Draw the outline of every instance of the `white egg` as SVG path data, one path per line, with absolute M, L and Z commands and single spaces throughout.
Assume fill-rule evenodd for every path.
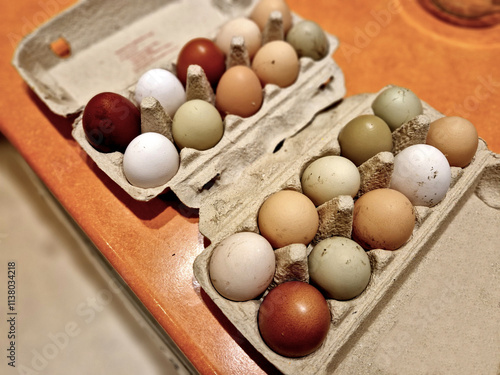
M 411 202 L 414 206 L 425 206 L 430 207 L 440 202 L 445 196 L 449 188 L 451 180 L 451 168 L 444 154 L 436 148 L 432 146 L 424 144 L 416 144 L 408 147 L 395 156 L 394 163 L 394 169 L 391 181 L 390 187 L 403 193 Z
M 303 172 L 301 178 L 301 182 L 303 193 L 307 196 L 318 206 L 340 195 L 348 195 L 354 197 L 357 193 L 360 187 L 360 174 L 358 169 L 354 163 L 345 157 L 331 155 L 320 158 L 312 162 Z
M 354 241 L 348 238 L 340 237 L 330 237 L 319 242 L 313 249 L 308 258 L 309 270 L 311 281 L 325 292 L 329 297 L 339 300 L 348 300 L 354 298 L 364 291 L 368 284 L 371 276 L 371 267 L 369 258 L 364 249 Z
M 210 278 L 215 289 L 224 297 L 235 301 L 244 301 L 256 298 L 265 291 L 273 279 L 275 271 L 275 257 L 273 248 L 267 240 L 259 234 L 251 232 L 241 232 L 232 235 L 223 240 L 217 245 L 212 254 L 209 265 Z
M 140 135 L 133 139 L 126 149 L 124 154 L 123 163 L 123 171 L 128 181 L 135 186 L 145 188 L 151 188 L 160 186 L 166 184 L 176 173 L 179 167 L 179 155 L 176 148 L 170 140 L 161 134 L 152 132 L 148 132 Z
M 139 105 L 145 97 L 152 97 L 159 101 L 166 113 L 171 117 L 173 117 L 178 108 L 186 101 L 186 95 L 185 90 L 181 82 L 174 74 L 167 70 L 158 68 L 149 70 L 140 77 L 136 85 L 135 92 L 135 99 L 138 105 Z

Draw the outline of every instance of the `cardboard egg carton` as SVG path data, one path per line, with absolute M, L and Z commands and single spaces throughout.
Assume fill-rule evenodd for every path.
M 300 176 L 305 167 L 321 156 L 341 154 L 337 138 L 342 127 L 352 119 L 363 114 L 372 114 L 371 105 L 377 94 L 364 94 L 344 99 L 339 105 L 320 114 L 302 131 L 286 140 L 277 152 L 264 155 L 247 168 L 235 184 L 206 197 L 200 209 L 200 232 L 210 239 L 211 243 L 195 260 L 194 273 L 202 288 L 246 339 L 274 365 L 285 374 L 301 374 L 305 373 L 324 374 L 332 373 L 342 356 L 360 333 L 360 327 L 375 317 L 377 306 L 390 297 L 398 280 L 411 270 L 432 243 L 432 238 L 449 219 L 460 202 L 476 191 L 479 197 L 491 207 L 500 208 L 500 195 L 498 189 L 500 178 L 500 157 L 489 150 L 481 139 L 474 160 L 465 168 L 452 167 L 452 183 L 443 201 L 432 207 L 415 207 L 417 220 L 412 236 L 406 244 L 394 251 L 375 249 L 367 252 L 371 261 L 372 275 L 368 286 L 362 294 L 349 301 L 327 300 L 332 314 L 332 320 L 327 339 L 318 350 L 303 358 L 287 358 L 274 353 L 263 341 L 258 330 L 257 317 L 261 299 L 239 302 L 230 301 L 219 294 L 210 282 L 209 263 L 212 252 L 223 239 L 234 233 L 245 231 L 258 232 L 257 218 L 259 209 L 267 197 L 283 189 L 301 190 Z M 354 201 L 350 196 L 341 196 L 318 207 L 321 227 L 311 245 L 292 245 L 276 251 L 277 268 L 271 288 L 282 282 L 290 280 L 308 281 L 307 257 L 314 244 L 327 237 L 336 235 L 350 237 L 352 226 L 352 213 Z M 424 113 L 405 124 L 393 133 L 394 147 L 393 152 L 382 152 L 359 167 L 361 178 L 361 193 L 389 186 L 394 154 L 413 144 L 424 143 L 429 124 L 444 115 L 423 102 Z
M 95 95 L 101 92 L 110 91 L 130 97 L 136 82 L 143 73 L 152 68 L 164 68 L 174 72 L 178 53 L 185 43 L 196 37 L 214 38 L 221 25 L 233 18 L 249 14 L 258 0 L 231 0 L 206 1 L 191 0 L 171 1 L 129 1 L 124 5 L 119 2 L 103 2 L 96 0 L 84 0 L 56 17 L 23 40 L 16 52 L 13 63 L 28 84 L 53 112 L 65 116 L 81 114 L 86 103 Z M 180 151 L 180 167 L 173 179 L 160 187 L 144 189 L 131 185 L 125 177 L 122 167 L 123 153 L 100 153 L 89 144 L 83 131 L 80 115 L 74 123 L 73 136 L 98 167 L 135 199 L 147 201 L 170 189 L 189 207 L 198 208 L 206 194 L 233 183 L 247 166 L 262 155 L 273 151 L 282 140 L 298 132 L 320 111 L 341 99 L 345 94 L 344 75 L 331 57 L 339 45 L 335 36 L 327 35 L 330 45 L 328 56 L 317 62 L 309 58 L 300 58 L 300 73 L 295 83 L 285 89 L 270 84 L 263 88 L 264 99 L 261 109 L 251 117 L 246 118 L 230 115 L 225 118 L 225 130 L 221 141 L 211 149 L 203 151 L 185 148 Z M 49 49 L 64 51 L 63 58 Z M 301 18 L 293 15 L 295 23 Z

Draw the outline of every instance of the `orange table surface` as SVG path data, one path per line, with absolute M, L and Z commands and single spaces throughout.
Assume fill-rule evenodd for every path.
M 199 233 L 197 211 L 185 208 L 173 194 L 166 194 L 147 203 L 134 201 L 96 167 L 71 137 L 71 121 L 52 114 L 25 84 L 10 63 L 15 48 L 21 37 L 32 31 L 40 24 L 72 4 L 72 0 L 19 0 L 2 4 L 0 52 L 2 56 L 0 74 L 4 92 L 0 107 L 0 129 L 19 151 L 48 187 L 128 284 L 133 291 L 201 373 L 242 374 L 272 373 L 276 370 L 239 335 L 235 329 L 197 285 L 192 272 L 193 261 L 204 248 L 204 239 Z M 421 99 L 447 115 L 459 115 L 467 118 L 475 124 L 481 137 L 486 140 L 491 150 L 500 153 L 500 27 L 469 29 L 449 25 L 427 13 L 415 1 L 405 0 L 350 1 L 332 0 L 287 0 L 293 11 L 305 18 L 315 20 L 328 32 L 338 37 L 341 44 L 333 57 L 344 71 L 348 96 L 364 92 L 376 92 L 389 83 L 411 88 Z

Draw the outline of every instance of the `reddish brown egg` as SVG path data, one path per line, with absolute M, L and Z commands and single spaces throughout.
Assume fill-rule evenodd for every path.
M 261 335 L 265 343 L 275 352 L 286 357 L 300 357 L 310 354 L 319 348 L 327 337 L 331 319 L 329 308 L 325 298 L 316 288 L 307 283 L 296 281 L 291 281 L 279 285 L 270 291 L 261 304 L 258 315 L 258 324 Z
M 124 152 L 129 143 L 141 133 L 140 111 L 130 100 L 118 94 L 109 92 L 105 92 L 96 95 L 88 102 L 84 110 L 82 119 L 84 131 L 87 139 L 91 145 L 99 151 L 104 152 L 112 152 L 117 151 Z
M 186 86 L 187 72 L 189 65 L 199 65 L 204 71 L 209 81 L 214 88 L 226 69 L 225 55 L 219 47 L 212 41 L 206 38 L 195 38 L 186 43 L 180 52 L 177 61 L 177 75 L 180 81 Z

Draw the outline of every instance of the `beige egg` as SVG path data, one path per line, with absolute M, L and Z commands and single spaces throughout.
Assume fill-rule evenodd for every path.
M 298 56 L 295 50 L 289 43 L 282 41 L 272 41 L 267 43 L 258 50 L 252 62 L 252 68 L 260 79 L 262 85 L 269 84 L 274 84 L 282 88 L 287 87 L 294 83 L 299 75 L 300 65 Z
M 429 129 L 427 136 L 426 143 L 439 149 L 446 157 L 450 166 L 461 167 L 465 167 L 470 163 L 476 152 L 478 145 L 478 134 L 476 129 L 472 123 L 464 118 L 455 116 L 441 118 L 431 123 Z
M 245 46 L 248 52 L 250 58 L 252 58 L 260 47 L 261 46 L 262 36 L 258 25 L 253 21 L 247 18 L 239 17 L 229 21 L 221 27 L 215 39 L 216 45 L 227 55 L 229 55 L 232 38 L 240 36 L 244 38 Z
M 316 208 L 313 202 L 303 194 L 292 190 L 282 190 L 270 196 L 262 205 L 258 214 L 258 226 L 261 233 L 271 244 L 275 248 L 279 248 L 296 243 L 309 244 L 314 237 L 318 229 L 319 220 Z
M 277 11 L 281 12 L 283 20 L 283 27 L 285 35 L 292 26 L 292 20 L 291 11 L 286 1 L 282 0 L 260 0 L 253 9 L 250 15 L 250 19 L 257 23 L 261 30 L 265 30 L 264 29 L 267 23 L 270 15 L 273 11 Z

